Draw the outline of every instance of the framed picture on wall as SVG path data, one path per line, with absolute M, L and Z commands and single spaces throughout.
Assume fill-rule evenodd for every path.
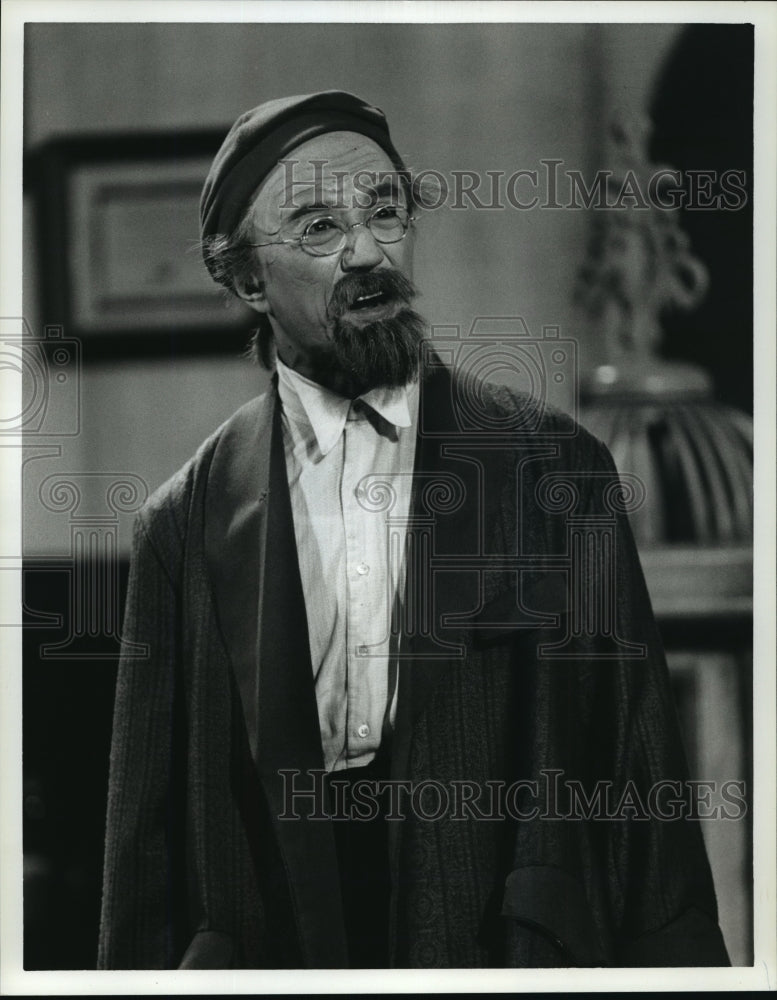
M 230 351 L 246 340 L 254 314 L 235 298 L 230 298 L 211 280 L 198 249 L 200 192 L 214 154 L 226 130 L 207 132 L 137 136 L 131 135 L 59 139 L 47 144 L 29 158 L 26 176 L 36 204 L 41 266 L 40 296 L 44 323 L 62 325 L 70 335 L 82 338 L 87 354 L 143 354 L 169 348 L 172 337 L 177 351 Z

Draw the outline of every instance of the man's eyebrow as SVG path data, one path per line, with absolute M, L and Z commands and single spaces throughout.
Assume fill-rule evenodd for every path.
M 333 206 L 320 201 L 316 201 L 306 205 L 301 205 L 295 208 L 293 212 L 286 218 L 287 223 L 293 221 L 303 216 L 311 213 L 323 211 L 330 212 L 333 210 Z
M 401 192 L 401 186 L 397 178 L 393 173 L 389 176 L 385 176 L 385 172 L 379 172 L 384 177 L 377 185 L 373 186 L 366 185 L 359 189 L 365 194 L 373 198 L 380 198 L 388 195 L 395 196 Z
M 357 189 L 353 199 L 358 200 L 359 195 L 368 197 L 372 201 L 387 196 L 395 196 L 401 192 L 401 186 L 396 177 L 392 176 L 386 176 L 375 186 L 365 184 Z M 336 205 L 317 200 L 311 203 L 297 206 L 286 218 L 285 222 L 292 222 L 305 215 L 321 211 L 330 212 L 346 206 Z M 368 177 L 371 172 L 364 171 L 361 176 Z
M 391 194 L 396 193 L 401 189 L 396 177 L 392 175 L 393 176 L 384 177 L 374 189 L 374 193 L 379 196 L 386 194 Z

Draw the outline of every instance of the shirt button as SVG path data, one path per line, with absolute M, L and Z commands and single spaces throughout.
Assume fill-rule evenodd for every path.
M 359 575 L 365 575 L 369 573 L 370 569 L 369 565 L 363 562 L 358 564 L 356 568 Z
M 363 724 L 358 727 L 357 733 L 360 738 L 365 738 L 370 734 L 370 729 L 367 724 Z
M 357 654 L 365 657 L 368 653 L 368 645 L 359 645 L 357 648 Z

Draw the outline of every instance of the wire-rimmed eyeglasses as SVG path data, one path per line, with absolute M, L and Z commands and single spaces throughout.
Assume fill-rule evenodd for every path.
M 357 222 L 349 225 L 332 215 L 317 216 L 307 222 L 301 234 L 295 237 L 259 243 L 246 243 L 245 246 L 258 247 L 278 245 L 296 245 L 312 256 L 330 256 L 343 250 L 347 243 L 348 233 L 361 226 L 366 227 L 375 240 L 381 244 L 390 244 L 399 242 L 405 237 L 414 218 L 404 207 L 389 205 L 380 205 L 362 222 Z

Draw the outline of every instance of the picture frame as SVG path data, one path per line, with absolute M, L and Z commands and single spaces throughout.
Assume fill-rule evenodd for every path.
M 235 352 L 247 343 L 254 313 L 210 279 L 198 246 L 200 191 L 227 128 L 211 130 L 55 138 L 30 154 L 25 161 L 25 191 L 32 194 L 35 204 L 41 280 L 39 291 L 43 325 L 56 324 L 83 342 L 85 358 L 156 354 L 172 350 L 182 354 Z

